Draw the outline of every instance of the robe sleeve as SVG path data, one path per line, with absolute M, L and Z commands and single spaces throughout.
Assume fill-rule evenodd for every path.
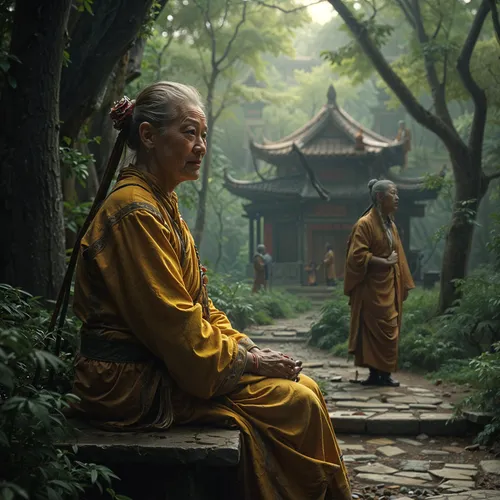
M 212 326 L 219 328 L 222 333 L 226 335 L 231 336 L 237 341 L 239 345 L 244 347 L 248 350 L 258 346 L 246 335 L 234 329 L 231 324 L 225 313 L 217 309 L 214 305 L 211 299 L 209 299 L 210 313 L 210 322 Z
M 349 296 L 354 288 L 364 280 L 368 270 L 369 263 L 373 254 L 370 250 L 371 232 L 370 224 L 365 220 L 360 220 L 353 229 L 348 245 L 348 249 L 346 258 L 344 282 L 344 293 Z
M 399 234 L 396 229 L 397 238 L 398 246 L 398 263 L 400 271 L 403 301 L 405 301 L 408 296 L 409 290 L 414 289 L 415 285 L 411 274 L 402 243 L 400 239 Z M 395 225 L 392 226 L 395 228 Z
M 239 346 L 237 332 L 229 331 L 230 325 L 217 316 L 212 324 L 203 319 L 201 305 L 194 303 L 184 284 L 183 273 L 177 254 L 170 241 L 170 232 L 155 216 L 144 210 L 139 209 L 129 214 L 112 227 L 112 241 L 100 255 L 98 264 L 109 291 L 121 315 L 134 335 L 165 364 L 170 374 L 179 387 L 192 395 L 205 399 L 229 392 L 235 387 L 243 373 L 246 363 L 247 351 L 243 344 Z M 113 267 L 107 266 L 112 259 Z

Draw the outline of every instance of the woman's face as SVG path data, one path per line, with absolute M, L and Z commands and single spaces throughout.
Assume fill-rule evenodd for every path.
M 200 175 L 201 162 L 206 152 L 206 144 L 207 126 L 204 111 L 198 107 L 188 107 L 180 113 L 179 118 L 166 129 L 163 134 L 156 134 L 154 138 L 154 149 L 150 154 L 154 155 L 154 162 L 157 166 L 155 174 L 159 177 L 163 184 L 172 189 L 180 183 L 189 180 L 197 180 Z
M 388 215 L 394 213 L 398 208 L 399 204 L 399 200 L 398 191 L 396 185 L 391 184 L 385 193 L 381 194 L 382 198 L 381 199 L 381 209 L 383 213 Z

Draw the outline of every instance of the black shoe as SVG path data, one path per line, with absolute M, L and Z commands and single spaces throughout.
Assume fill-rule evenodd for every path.
M 381 385 L 380 380 L 380 376 L 378 371 L 374 369 L 370 368 L 370 372 L 369 377 L 365 380 L 361 381 L 361 385 L 366 386 L 376 386 Z
M 400 385 L 399 381 L 395 380 L 391 377 L 391 374 L 386 372 L 382 372 L 380 376 L 380 384 L 381 386 L 394 387 L 399 387 Z

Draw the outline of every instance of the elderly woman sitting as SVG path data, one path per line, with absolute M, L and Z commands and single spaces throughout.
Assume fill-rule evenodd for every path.
M 102 205 L 82 240 L 76 276 L 74 310 L 83 323 L 80 354 L 77 358 L 74 391 L 81 399 L 78 409 L 88 420 L 108 429 L 167 429 L 170 425 L 195 424 L 232 425 L 241 429 L 244 442 L 241 469 L 242 491 L 238 498 L 315 500 L 326 499 L 346 500 L 351 498 L 346 472 L 324 400 L 316 383 L 300 373 L 301 363 L 269 349 L 260 350 L 247 336 L 233 329 L 224 313 L 216 309 L 207 295 L 205 269 L 201 265 L 193 239 L 179 212 L 175 188 L 182 182 L 198 179 L 206 144 L 207 126 L 202 104 L 196 89 L 177 83 L 159 82 L 144 89 L 134 102 L 124 99 L 111 113 L 120 132 L 117 140 L 136 152 L 136 162 L 122 169 L 115 187 Z

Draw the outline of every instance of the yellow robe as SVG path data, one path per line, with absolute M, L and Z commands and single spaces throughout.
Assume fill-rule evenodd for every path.
M 335 256 L 333 251 L 332 250 L 328 250 L 324 257 L 325 273 L 325 278 L 328 280 L 335 280 L 336 278 L 335 261 Z
M 355 365 L 366 366 L 391 373 L 397 369 L 399 335 L 401 324 L 403 302 L 414 285 L 401 242 L 395 224 L 391 222 L 392 243 L 387 235 L 380 215 L 373 207 L 367 214 L 360 218 L 353 228 L 348 242 L 344 281 L 344 293 L 350 297 L 351 315 L 348 350 L 355 355 Z M 370 266 L 370 260 L 373 255 L 380 257 L 388 257 L 393 250 L 397 252 L 399 259 L 398 263 L 392 267 Z
M 111 429 L 165 429 L 172 424 L 203 424 L 240 428 L 243 436 L 243 454 L 239 470 L 242 490 L 237 498 L 253 500 L 308 500 L 325 499 L 346 500 L 351 498 L 346 472 L 324 400 L 316 383 L 303 374 L 300 383 L 245 374 L 246 350 L 255 346 L 248 337 L 232 328 L 226 316 L 210 303 L 210 318 L 204 319 L 201 306 L 197 301 L 201 279 L 193 240 L 178 211 L 176 196 L 163 194 L 153 177 L 129 167 L 121 175 L 114 190 L 103 204 L 82 242 L 76 276 L 74 306 L 76 314 L 84 323 L 81 336 L 83 349 L 88 349 L 88 339 L 116 344 L 125 342 L 138 352 L 145 349 L 154 358 L 137 362 L 110 362 L 99 358 L 99 349 L 90 357 L 79 354 L 75 363 L 74 393 L 82 399 L 76 409 L 86 418 L 103 427 Z

